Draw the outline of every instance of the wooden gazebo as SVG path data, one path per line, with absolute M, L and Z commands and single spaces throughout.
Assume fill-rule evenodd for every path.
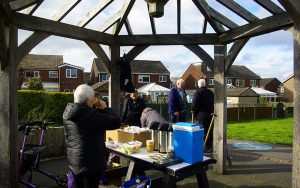
M 71 25 L 60 21 L 79 4 L 86 2 L 79 0 L 67 0 L 65 5 L 51 20 L 32 15 L 44 1 L 42 0 L 0 0 L 0 59 L 1 63 L 0 78 L 0 187 L 18 187 L 18 153 L 17 124 L 18 120 L 17 97 L 17 66 L 25 55 L 41 42 L 51 35 L 59 36 L 84 41 L 87 45 L 104 64 L 111 75 L 109 86 L 109 105 L 119 112 L 119 84 L 119 71 L 120 46 L 134 46 L 124 57 L 130 62 L 151 45 L 183 45 L 205 62 L 210 69 L 214 71 L 215 87 L 215 112 L 218 116 L 215 120 L 214 142 L 215 156 L 218 162 L 214 167 L 214 173 L 226 174 L 226 91 L 225 76 L 240 51 L 250 38 L 283 29 L 294 33 L 294 69 L 295 83 L 294 106 L 294 123 L 293 178 L 292 187 L 300 187 L 300 61 L 300 3 L 296 0 L 278 0 L 284 9 L 279 6 L 272 0 L 252 0 L 269 12 L 271 16 L 261 19 L 233 0 L 217 0 L 222 6 L 226 7 L 245 21 L 244 25 L 236 23 L 209 5 L 210 0 L 191 0 L 204 17 L 202 33 L 185 34 L 181 33 L 181 4 L 186 1 L 177 0 L 177 6 L 173 7 L 177 15 L 177 30 L 176 34 L 159 34 L 156 30 L 155 18 L 163 16 L 164 7 L 168 0 L 144 0 L 145 5 L 148 9 L 152 34 L 137 34 L 133 32 L 130 24 L 137 24 L 127 17 L 132 10 L 135 0 L 126 0 L 120 1 L 124 5 L 103 24 L 99 30 L 93 30 L 86 28 L 87 24 L 97 17 L 99 13 L 110 8 L 110 4 L 115 0 L 100 0 L 77 25 Z M 34 33 L 18 46 L 18 29 L 33 31 Z M 214 57 L 212 57 L 198 45 L 214 45 Z M 109 46 L 110 54 L 106 54 L 100 44 Z M 213 29 L 214 33 L 207 33 L 208 25 Z M 119 34 L 122 28 L 126 28 L 127 34 Z M 230 42 L 233 44 L 227 53 L 227 46 Z

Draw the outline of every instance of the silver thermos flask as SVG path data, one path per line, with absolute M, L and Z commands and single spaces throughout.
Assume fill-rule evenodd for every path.
M 174 144 L 173 129 L 172 125 L 170 122 L 168 129 L 168 148 L 174 148 Z
M 159 141 L 159 152 L 161 153 L 165 153 L 167 152 L 168 144 L 168 123 L 161 123 L 159 126 L 158 130 L 159 134 L 158 133 Z
M 159 122 L 155 122 L 151 123 L 151 124 L 149 128 L 151 129 L 151 134 L 152 132 L 151 136 L 151 140 L 155 141 L 154 142 L 154 151 L 158 151 L 159 149 L 159 139 L 158 132 Z

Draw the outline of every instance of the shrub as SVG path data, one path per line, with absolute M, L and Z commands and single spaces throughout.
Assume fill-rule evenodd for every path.
M 43 90 L 43 86 L 42 82 L 40 78 L 30 77 L 32 78 L 28 78 L 25 85 L 26 85 L 29 90 Z

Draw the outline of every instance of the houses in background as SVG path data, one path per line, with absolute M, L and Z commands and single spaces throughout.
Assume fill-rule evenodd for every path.
M 28 78 L 34 77 L 36 78 L 40 78 L 42 82 L 44 89 L 48 91 L 53 91 L 72 92 L 79 85 L 83 83 L 83 68 L 81 67 L 66 63 L 63 63 L 63 56 L 59 55 L 43 55 L 27 54 L 22 60 L 18 67 L 19 74 L 19 78 L 18 83 L 20 89 L 27 89 L 25 84 Z
M 294 94 L 295 90 L 294 83 L 294 74 L 291 75 L 284 80 L 282 85 L 281 90 L 283 94 L 283 96 L 285 100 L 285 102 L 293 102 Z

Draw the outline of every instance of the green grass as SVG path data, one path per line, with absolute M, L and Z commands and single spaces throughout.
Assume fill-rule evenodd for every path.
M 293 139 L 293 118 L 284 118 L 286 119 L 266 120 L 260 120 L 244 122 L 228 123 L 227 132 L 228 138 L 232 139 L 241 140 L 253 141 L 258 142 L 275 144 L 292 145 Z

